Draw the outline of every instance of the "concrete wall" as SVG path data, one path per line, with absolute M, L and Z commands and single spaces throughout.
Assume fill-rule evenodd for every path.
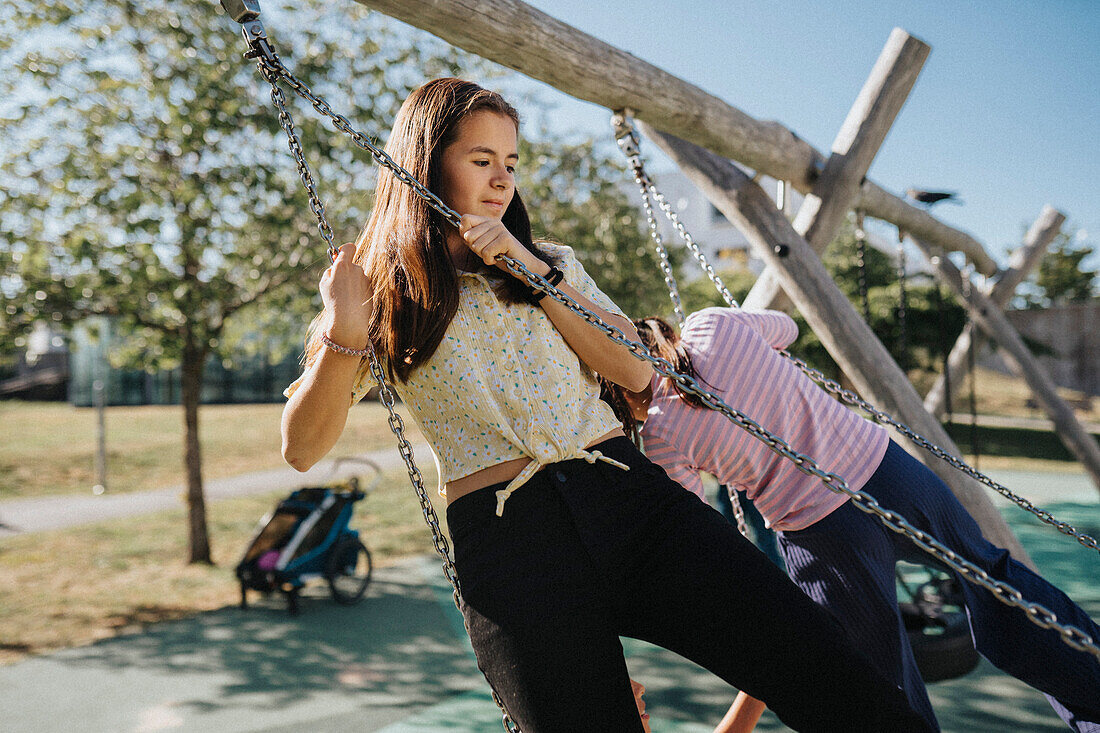
M 1094 395 L 1100 395 L 1100 302 L 1094 301 L 1089 303 L 1073 304 L 1040 310 L 1019 310 L 1007 312 L 1008 319 L 1022 335 L 1044 344 L 1054 351 L 1058 356 L 1040 356 L 1040 361 L 1059 386 L 1075 389 Z

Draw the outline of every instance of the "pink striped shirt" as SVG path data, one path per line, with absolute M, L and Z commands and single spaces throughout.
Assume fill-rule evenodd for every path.
M 884 457 L 889 439 L 885 429 L 857 415 L 826 394 L 791 363 L 774 352 L 789 345 L 797 336 L 797 326 L 788 315 L 774 311 L 746 312 L 725 308 L 708 308 L 688 316 L 681 335 L 702 383 L 731 406 L 790 444 L 796 451 L 813 458 L 820 466 L 843 477 L 853 489 L 862 488 Z M 694 407 L 681 400 L 667 379 L 656 374 L 652 383 L 654 395 L 642 433 L 647 456 L 665 469 L 671 478 L 704 499 L 700 470 L 712 473 L 722 483 L 744 490 L 772 529 L 792 531 L 806 528 L 841 506 L 848 498 L 826 488 L 819 480 L 799 471 L 794 463 L 771 451 L 766 445 L 716 411 Z

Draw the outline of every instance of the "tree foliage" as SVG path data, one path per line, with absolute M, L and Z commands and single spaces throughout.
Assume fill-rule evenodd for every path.
M 868 245 L 865 250 L 863 271 L 868 295 L 869 326 L 898 363 L 908 368 L 929 372 L 937 370 L 945 352 L 950 349 L 967 321 L 965 309 L 945 287 L 939 287 L 930 276 L 907 276 L 905 283 L 905 311 L 902 319 L 902 285 L 895 262 L 887 255 Z M 822 255 L 823 263 L 839 288 L 862 316 L 863 310 L 859 281 L 861 268 L 858 261 L 858 244 L 853 226 L 847 222 Z M 799 316 L 800 337 L 791 348 L 810 363 L 834 377 L 839 377 L 840 371 L 817 337 Z
M 554 139 L 541 132 L 532 140 L 521 140 L 521 165 L 517 183 L 528 207 L 535 236 L 547 238 L 573 247 L 588 272 L 613 301 L 631 316 L 671 310 L 653 245 L 644 231 L 640 206 L 627 193 L 632 180 L 616 156 L 603 151 L 606 146 L 592 140 L 570 143 Z M 678 250 L 669 254 L 675 264 L 684 259 Z
M 0 7 L 0 59 L 8 73 L 0 78 L 0 136 L 6 148 L 0 171 L 0 286 L 6 300 L 0 326 L 6 345 L 15 345 L 33 321 L 45 318 L 65 328 L 90 315 L 111 315 L 128 339 L 112 356 L 115 364 L 153 369 L 180 365 L 183 376 L 186 469 L 191 516 L 191 561 L 210 561 L 202 496 L 197 414 L 199 384 L 206 356 L 225 348 L 226 322 L 262 302 L 286 315 L 316 309 L 310 297 L 327 259 L 265 86 L 251 62 L 243 60 L 239 28 L 212 4 L 193 6 L 163 1 L 97 0 L 77 5 L 56 0 L 11 0 Z M 431 76 L 455 73 L 471 60 L 443 43 L 409 35 L 354 5 L 331 8 L 316 2 L 283 6 L 265 2 L 264 17 L 277 49 L 296 75 L 365 130 L 383 130 L 410 89 Z M 353 237 L 369 206 L 373 170 L 362 152 L 292 99 L 291 106 L 339 243 Z
M 10 72 L 0 79 L 0 134 L 6 153 L 0 164 L 0 288 L 6 304 L 0 316 L 0 352 L 17 347 L 33 322 L 44 318 L 65 329 L 92 315 L 112 316 L 124 343 L 110 355 L 115 366 L 157 369 L 181 366 L 185 421 L 184 454 L 190 508 L 191 561 L 209 561 L 198 435 L 199 386 L 206 357 L 216 353 L 224 359 L 268 342 L 299 344 L 304 327 L 319 305 L 315 285 L 328 260 L 266 87 L 251 62 L 243 60 L 239 28 L 211 3 L 192 7 L 162 0 L 94 0 L 77 6 L 56 0 L 9 0 L 0 7 L 0 62 Z M 370 14 L 357 5 L 331 7 L 316 0 L 307 3 L 265 2 L 263 19 L 278 53 L 297 76 L 366 134 L 385 131 L 408 91 L 431 77 L 459 75 L 484 81 L 500 71 L 433 38 Z M 538 232 L 574 246 L 599 282 L 630 312 L 649 311 L 663 300 L 659 274 L 639 227 L 637 211 L 621 187 L 625 172 L 592 141 L 561 145 L 544 133 L 537 142 L 524 142 L 523 188 Z M 288 102 L 338 243 L 353 239 L 370 206 L 375 171 L 366 155 L 287 90 Z
M 1039 264 L 1036 275 L 1029 279 L 1030 291 L 1024 297 L 1024 305 L 1028 308 L 1040 308 L 1089 301 L 1097 296 L 1096 283 L 1100 269 L 1086 264 L 1095 252 L 1095 248 L 1086 242 L 1081 241 L 1075 232 L 1068 230 L 1059 233 Z

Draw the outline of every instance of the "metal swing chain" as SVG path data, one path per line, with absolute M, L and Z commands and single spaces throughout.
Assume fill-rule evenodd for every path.
M 697 243 L 680 220 L 675 210 L 657 188 L 644 168 L 640 152 L 640 140 L 629 119 L 626 111 L 616 111 L 611 118 L 617 143 L 627 158 L 635 175 L 636 180 L 643 189 L 643 196 L 651 195 L 675 229 L 691 253 L 729 307 L 739 307 L 735 299 L 711 265 Z
M 676 371 L 670 362 L 650 354 L 644 344 L 628 340 L 619 328 L 605 322 L 519 263 L 504 259 L 510 270 L 522 276 L 536 289 L 549 295 L 601 331 L 613 341 L 627 348 L 634 356 L 647 362 L 659 373 L 672 380 L 703 400 L 707 408 L 721 413 L 777 453 L 794 462 L 800 471 L 819 478 L 829 489 L 849 496 L 860 510 L 876 516 L 892 531 L 909 537 L 918 547 L 953 569 L 970 582 L 988 590 L 1002 603 L 1022 610 L 1031 622 L 1043 628 L 1056 630 L 1063 642 L 1077 650 L 1087 652 L 1100 660 L 1100 648 L 1088 634 L 1075 626 L 1061 624 L 1054 613 L 1040 604 L 1025 600 L 1019 591 L 1007 583 L 990 577 L 985 571 L 945 546 L 932 536 L 916 528 L 898 513 L 882 508 L 874 498 L 864 492 L 850 488 L 845 479 L 820 467 L 813 458 L 797 452 L 786 441 L 774 435 L 750 418 L 731 407 L 692 378 Z
M 389 168 L 403 182 L 416 184 L 419 194 L 447 210 L 442 212 L 454 224 L 458 215 L 445 207 L 440 200 L 420 185 L 408 172 L 396 165 L 389 156 L 352 128 L 345 118 L 332 112 L 326 103 L 312 94 L 309 89 L 289 72 L 265 42 L 266 50 L 259 50 L 249 40 L 253 50 L 247 55 L 258 59 L 257 65 L 261 74 L 271 86 L 271 97 L 278 110 L 280 123 L 288 138 L 288 144 L 305 188 L 322 237 L 326 242 L 329 255 L 334 258 L 339 252 L 334 245 L 334 235 L 325 215 L 325 208 L 316 191 L 316 187 L 278 81 L 283 78 L 302 96 L 309 100 L 318 111 L 332 119 L 335 126 L 351 135 L 356 142 L 370 151 L 379 163 Z M 443 561 L 442 569 L 452 588 L 452 600 L 461 613 L 461 593 L 456 569 L 451 558 L 449 546 L 425 487 L 423 477 L 414 459 L 413 449 L 404 432 L 404 421 L 395 409 L 396 399 L 371 344 L 368 344 L 369 354 L 367 358 L 372 376 L 380 387 L 379 399 L 388 411 L 388 425 L 398 441 L 398 448 L 419 502 L 423 516 L 430 530 L 436 552 Z M 511 733 L 520 733 L 520 729 L 510 716 L 490 681 L 491 697 L 501 711 L 503 728 Z M 463 613 L 463 625 L 469 635 L 469 626 Z
M 800 470 L 821 479 L 827 487 L 849 496 L 862 511 L 874 514 L 891 530 L 907 536 L 919 547 L 954 569 L 969 581 L 990 590 L 999 601 L 1022 610 L 1032 622 L 1043 628 L 1055 629 L 1064 643 L 1075 649 L 1088 652 L 1100 660 L 1100 650 L 1089 635 L 1074 626 L 1060 624 L 1052 612 L 1039 604 L 1025 601 L 1020 592 L 1004 582 L 990 578 L 987 573 L 941 544 L 934 538 L 915 528 L 898 514 L 881 508 L 873 497 L 849 487 L 844 479 L 820 468 L 812 458 L 795 452 L 784 440 L 775 436 L 751 419 L 730 407 L 691 378 L 676 372 L 669 362 L 651 355 L 643 344 L 631 341 L 616 327 L 608 324 L 514 259 L 498 254 L 498 260 L 536 290 L 551 296 L 638 358 L 648 362 L 661 374 L 675 381 L 691 393 L 700 397 L 709 408 L 720 412 L 781 455 L 793 461 Z M 411 447 L 405 439 L 402 454 L 423 505 L 430 506 L 421 476 L 412 459 Z M 415 181 L 414 189 L 430 205 L 454 222 L 458 215 Z M 261 49 L 249 42 L 261 64 L 274 62 L 281 75 L 289 75 L 270 49 L 265 40 Z M 437 551 L 448 549 L 433 510 L 425 509 L 425 514 L 437 538 Z M 392 409 L 392 392 L 390 398 L 391 430 L 403 441 L 402 421 Z M 449 552 L 442 555 L 457 598 L 461 597 Z M 494 690 L 493 697 L 502 710 L 504 727 L 510 731 L 518 731 Z M 384 376 L 373 350 L 370 357 L 372 373 L 375 377 Z M 376 157 L 379 163 L 393 170 L 400 169 L 388 156 Z M 405 171 L 402 180 L 412 179 Z
M 659 263 L 678 324 L 682 327 L 686 319 L 681 299 L 670 261 L 660 233 L 650 197 L 646 187 L 641 185 L 641 194 L 649 232 L 659 258 Z
M 1100 542 L 1077 529 L 1069 523 L 1058 519 L 1046 510 L 1041 508 L 934 444 L 888 413 L 869 403 L 858 395 L 842 386 L 788 351 L 777 350 L 780 355 L 789 360 L 809 378 L 830 394 L 847 404 L 861 409 L 877 423 L 891 427 L 931 454 L 943 460 L 953 467 L 1000 494 L 1066 536 L 1073 537 L 1080 545 L 1100 552 Z M 734 308 L 740 307 L 718 279 L 703 253 L 689 236 L 685 241 L 710 278 L 718 287 L 718 291 L 728 305 Z M 617 138 L 621 124 L 626 129 L 622 134 L 631 136 L 634 150 L 638 150 L 638 138 L 628 121 L 615 122 Z M 630 162 L 632 167 L 642 167 L 641 174 L 651 187 L 652 181 L 645 172 L 639 153 L 633 153 Z M 857 233 L 862 229 L 862 214 L 858 214 Z
M 648 231 L 659 259 L 659 264 L 670 298 L 678 325 L 682 327 L 686 319 L 674 274 L 653 209 L 649 192 L 650 180 L 641 164 L 637 142 L 637 137 L 620 136 L 618 132 L 625 118 L 617 113 L 611 120 L 616 129 L 616 140 L 621 150 L 630 161 L 636 182 L 639 186 L 646 218 Z
M 645 170 L 640 155 L 639 139 L 627 120 L 627 114 L 617 111 L 612 117 L 612 125 L 615 130 L 617 143 L 629 162 L 640 190 L 649 233 L 659 258 L 660 266 L 679 326 L 681 330 L 686 319 L 676 281 L 664 242 L 659 230 L 651 202 L 651 191 L 658 199 L 659 204 L 667 216 L 671 213 L 675 216 Z M 737 490 L 731 485 L 726 485 L 726 489 L 738 532 L 747 539 L 753 541 L 753 535 L 749 529 Z M 677 218 L 674 223 L 696 253 L 702 257 L 701 251 Z M 713 282 L 729 297 L 729 292 L 715 273 L 709 269 Z M 710 268 L 703 258 L 704 269 Z
M 898 363 L 904 373 L 908 368 L 908 310 L 907 283 L 907 257 L 905 247 L 905 233 L 900 230 L 898 234 L 897 257 L 897 273 L 899 288 L 899 296 L 897 314 L 899 333 L 899 344 L 898 349 L 899 359 Z
M 868 413 L 875 422 L 890 426 L 933 455 L 943 460 L 953 467 L 997 492 L 1064 534 L 1073 537 L 1083 546 L 1100 551 L 1100 544 L 1092 537 L 1077 530 L 1069 523 L 1056 519 L 1053 515 L 983 474 L 953 455 L 948 453 L 888 414 L 867 402 L 851 391 L 846 389 L 786 350 L 780 350 L 779 353 L 790 360 L 826 391 L 844 403 L 857 407 Z
M 855 228 L 854 232 L 857 244 L 858 289 L 860 298 L 863 317 L 865 322 L 870 326 L 871 318 L 869 299 L 866 256 L 867 252 L 866 233 L 864 227 L 864 215 L 862 211 L 857 211 L 855 215 Z

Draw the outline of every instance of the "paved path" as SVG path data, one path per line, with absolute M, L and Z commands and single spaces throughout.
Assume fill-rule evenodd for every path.
M 100 495 L 64 495 L 4 500 L 0 502 L 0 538 L 16 535 L 93 523 L 125 516 L 132 516 L 177 508 L 184 504 L 184 486 L 175 486 L 156 490 Z M 217 479 L 208 479 L 203 483 L 207 500 L 213 500 L 266 492 L 289 491 L 302 486 L 363 474 L 363 464 L 348 463 L 334 472 L 332 460 L 325 460 L 303 473 L 287 467 Z M 383 471 L 403 468 L 403 461 L 395 448 L 389 448 L 355 456 L 375 462 Z M 426 442 L 412 446 L 421 463 L 430 454 Z
M 109 492 L 99 496 L 75 494 L 17 499 L 0 500 L 0 538 L 93 523 L 125 516 L 133 516 L 180 507 L 184 502 L 184 487 L 176 486 L 162 489 L 113 494 Z M 364 473 L 361 465 L 349 463 L 334 472 L 332 460 L 325 460 L 303 474 L 286 467 L 205 481 L 205 495 L 210 501 L 252 494 L 292 490 L 301 486 Z M 1002 470 L 987 472 L 992 478 L 1036 503 L 1059 502 L 1094 503 L 1099 495 L 1083 471 L 1071 474 Z M 374 462 L 383 472 L 403 468 L 403 462 L 396 449 L 388 448 L 355 456 Z M 422 468 L 430 468 L 423 458 L 431 454 L 426 443 L 417 443 L 413 446 Z M 1028 426 L 1036 420 L 1018 418 L 997 418 L 997 424 Z M 998 502 L 1000 496 L 990 492 Z

